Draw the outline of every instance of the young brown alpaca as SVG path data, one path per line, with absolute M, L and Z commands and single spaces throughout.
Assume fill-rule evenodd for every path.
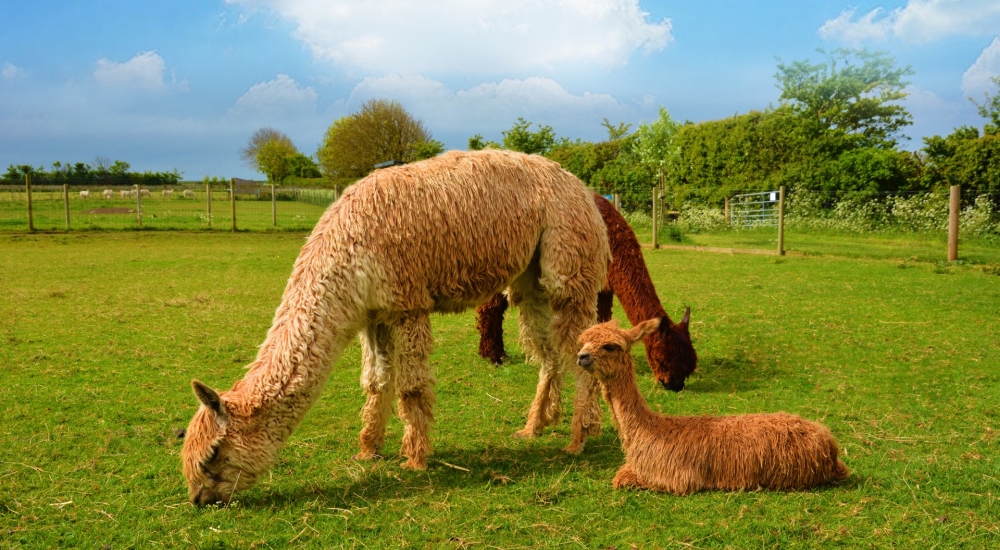
M 430 451 L 429 434 L 433 418 L 435 377 L 428 360 L 432 345 L 430 313 L 459 311 L 476 306 L 504 289 L 517 298 L 523 335 L 542 353 L 539 380 L 525 427 L 515 435 L 532 437 L 559 417 L 563 374 L 575 368 L 577 388 L 569 452 L 581 452 L 588 433 L 596 430 L 600 417 L 597 383 L 575 365 L 576 337 L 597 318 L 594 297 L 605 279 L 610 253 L 600 215 L 582 182 L 546 158 L 507 151 L 490 150 L 475 152 L 453 151 L 425 161 L 376 171 L 349 188 L 321 217 L 297 259 L 270 329 L 246 375 L 228 391 L 219 392 L 200 382 L 191 381 L 201 406 L 188 427 L 181 458 L 191 500 L 198 505 L 228 501 L 234 492 L 252 486 L 273 463 L 285 442 L 318 398 L 339 355 L 359 331 L 362 339 L 362 386 L 367 393 L 357 458 L 370 459 L 379 453 L 395 395 L 405 427 L 401 445 L 406 468 L 425 469 Z
M 629 320 L 633 325 L 645 320 L 656 318 L 664 319 L 659 328 L 648 335 L 644 341 L 647 360 L 656 378 L 664 388 L 677 392 L 684 388 L 685 380 L 697 367 L 697 355 L 691 343 L 689 331 L 690 309 L 686 311 L 680 323 L 673 323 L 663 309 L 643 259 L 640 245 L 631 227 L 613 205 L 602 196 L 595 194 L 593 198 L 602 216 L 607 232 L 613 259 L 609 266 L 605 289 L 598 294 L 598 323 L 611 320 L 613 296 L 617 295 Z M 505 355 L 502 322 L 509 303 L 501 293 L 477 308 L 477 328 L 480 333 L 479 355 L 500 365 Z
M 832 481 L 845 479 L 849 473 L 845 464 L 838 459 L 838 447 L 829 430 L 824 426 L 787 413 L 729 416 L 677 417 L 658 414 L 650 410 L 637 389 L 630 347 L 647 334 L 658 329 L 660 319 L 653 319 L 637 325 L 629 331 L 620 329 L 615 322 L 603 323 L 587 329 L 578 340 L 582 347 L 577 357 L 578 365 L 598 380 L 619 432 L 627 460 L 613 479 L 614 488 L 631 487 L 651 489 L 682 495 L 705 489 L 750 490 L 761 488 L 775 490 L 801 490 Z

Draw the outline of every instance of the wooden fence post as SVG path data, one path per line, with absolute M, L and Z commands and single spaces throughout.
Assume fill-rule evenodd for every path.
M 272 222 L 273 226 L 277 227 L 276 208 L 276 203 L 275 186 L 272 182 L 271 187 L 271 202 L 272 218 Z
M 948 242 L 948 262 L 956 261 L 958 257 L 959 222 L 960 216 L 960 186 L 954 184 L 950 189 L 949 227 Z
M 66 230 L 70 230 L 70 212 L 69 199 L 68 184 L 63 183 L 64 199 L 65 221 L 66 226 Z
M 620 194 L 618 193 L 614 193 L 613 196 L 613 203 L 616 209 L 616 210 L 621 211 L 621 205 Z
M 31 173 L 25 173 L 25 181 L 27 202 L 28 218 L 28 227 L 30 233 L 35 231 L 33 220 L 32 187 L 31 186 Z
M 657 223 L 657 211 L 658 189 L 655 185 L 652 189 L 652 249 L 658 249 L 658 241 L 657 234 L 658 230 Z
M 210 229 L 212 225 L 211 200 L 211 184 L 206 183 L 206 210 L 208 226 Z
M 142 222 L 141 199 L 141 194 L 140 189 L 138 184 L 134 185 L 136 195 L 137 207 L 137 216 L 138 228 L 141 229 L 142 227 Z
M 237 232 L 236 213 L 235 185 L 235 178 L 231 178 L 230 194 L 231 198 L 232 222 L 232 231 Z
M 785 256 L 784 243 L 784 213 L 785 191 L 786 191 L 785 186 L 780 186 L 779 191 L 778 218 L 778 256 Z

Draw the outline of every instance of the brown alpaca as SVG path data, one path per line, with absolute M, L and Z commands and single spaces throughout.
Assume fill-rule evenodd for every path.
M 597 378 L 619 432 L 626 458 L 613 480 L 614 488 L 631 487 L 651 489 L 682 495 L 705 489 L 740 490 L 768 489 L 775 490 L 800 490 L 848 477 L 848 468 L 838 457 L 838 447 L 829 430 L 824 426 L 787 413 L 755 414 L 732 416 L 675 417 L 658 414 L 650 410 L 637 389 L 630 347 L 647 334 L 658 329 L 659 318 L 640 323 L 629 331 L 619 329 L 615 322 L 603 323 L 587 329 L 578 339 L 582 347 L 577 358 L 578 365 Z
M 541 354 L 541 374 L 525 427 L 517 435 L 534 436 L 559 417 L 563 374 L 571 368 L 578 374 L 570 450 L 578 453 L 601 417 L 596 382 L 574 364 L 577 336 L 597 318 L 594 297 L 605 279 L 610 253 L 599 212 L 581 182 L 558 165 L 539 156 L 490 150 L 477 152 L 451 152 L 423 162 L 376 171 L 348 189 L 321 217 L 298 257 L 267 336 L 244 378 L 221 394 L 198 381 L 191 382 L 202 405 L 190 423 L 182 452 L 183 469 L 194 504 L 228 502 L 234 491 L 252 486 L 274 461 L 283 445 L 319 396 L 334 363 L 353 337 L 360 333 L 363 353 L 362 384 L 367 393 L 358 458 L 372 458 L 380 452 L 395 393 L 405 428 L 401 446 L 406 468 L 425 469 L 430 448 L 428 435 L 433 416 L 435 378 L 428 361 L 432 345 L 430 314 L 473 308 L 506 288 L 518 301 L 522 333 Z
M 691 343 L 689 331 L 690 308 L 686 312 L 680 323 L 673 323 L 662 307 L 643 259 L 639 242 L 627 222 L 612 204 L 603 197 L 595 194 L 594 200 L 600 211 L 606 228 L 613 259 L 608 269 L 606 288 L 598 294 L 598 323 L 611 320 L 613 295 L 617 295 L 629 320 L 633 325 L 645 320 L 656 318 L 665 319 L 659 329 L 649 334 L 644 341 L 647 360 L 657 379 L 663 387 L 675 391 L 682 391 L 686 379 L 697 367 L 697 355 Z M 477 308 L 477 328 L 480 333 L 479 355 L 500 365 L 505 355 L 503 339 L 503 315 L 508 306 L 506 298 L 501 293 Z

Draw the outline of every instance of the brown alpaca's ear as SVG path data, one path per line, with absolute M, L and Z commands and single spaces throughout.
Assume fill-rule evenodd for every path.
M 213 411 L 218 417 L 225 418 L 227 414 L 219 394 L 213 389 L 200 381 L 195 379 L 191 383 L 195 394 L 198 400 L 205 406 Z
M 661 323 L 661 318 L 655 318 L 640 323 L 636 325 L 630 330 L 625 333 L 630 345 L 645 338 L 649 334 L 657 330 Z
M 690 320 L 690 307 L 687 307 L 685 313 L 685 314 L 682 319 L 678 324 L 678 326 L 682 326 L 683 328 L 687 328 L 689 324 Z

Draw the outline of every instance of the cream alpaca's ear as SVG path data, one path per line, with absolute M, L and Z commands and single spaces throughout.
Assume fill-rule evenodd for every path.
M 636 325 L 630 330 L 626 332 L 626 337 L 629 341 L 630 345 L 645 338 L 649 334 L 657 330 L 661 322 L 661 318 L 655 318 L 640 323 Z
M 195 394 L 199 401 L 208 408 L 212 410 L 218 417 L 226 418 L 227 414 L 220 396 L 215 390 L 196 379 L 191 382 Z

